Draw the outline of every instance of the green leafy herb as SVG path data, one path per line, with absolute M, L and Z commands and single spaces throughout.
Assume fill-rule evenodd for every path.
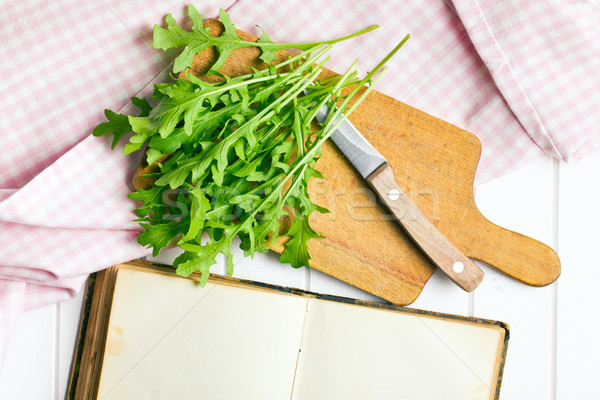
M 194 24 L 191 33 L 178 27 L 171 16 L 167 16 L 168 29 L 155 28 L 154 46 L 164 49 L 185 46 L 176 63 L 176 71 L 189 66 L 194 54 L 210 46 L 216 46 L 221 56 L 211 70 L 216 71 L 232 49 L 250 45 L 261 47 L 264 61 L 272 61 L 274 50 L 293 47 L 306 50 L 280 63 L 244 76 L 226 77 L 220 82 L 208 82 L 188 73 L 172 82 L 155 85 L 153 108 L 146 100 L 132 98 L 133 103 L 141 109 L 139 115 L 129 116 L 106 111 L 107 121 L 93 130 L 96 136 L 114 134 L 113 147 L 130 131 L 134 132 L 125 148 L 125 154 L 144 148 L 147 164 L 158 164 L 160 171 L 149 176 L 155 180 L 152 187 L 139 189 L 128 197 L 142 203 L 136 210 L 142 229 L 137 242 L 153 249 L 154 256 L 173 243 L 185 251 L 173 262 L 178 274 L 184 276 L 200 270 L 203 285 L 218 254 L 227 255 L 227 273 L 233 273 L 233 263 L 230 249 L 234 238 L 239 236 L 241 248 L 247 256 L 266 251 L 281 236 L 289 237 L 280 260 L 295 267 L 309 266 L 308 240 L 323 237 L 310 226 L 312 212 L 323 213 L 327 210 L 313 203 L 307 193 L 310 178 L 323 179 L 315 167 L 322 145 L 346 116 L 356 108 L 382 75 L 374 76 L 405 41 L 401 42 L 390 55 L 363 79 L 358 79 L 354 64 L 344 74 L 319 81 L 331 44 L 345 38 L 312 44 L 274 44 L 264 34 L 257 43 L 242 41 L 235 33 L 235 28 L 224 11 L 219 14 L 226 30 L 220 37 L 212 37 L 202 26 L 202 17 L 191 5 L 188 12 Z M 314 130 L 310 122 L 325 104 L 333 109 L 326 122 Z M 288 232 L 280 232 L 280 221 L 286 216 L 293 219 Z M 367 89 L 357 96 L 358 90 L 368 84 Z
M 163 28 L 157 25 L 154 26 L 153 46 L 158 49 L 166 50 L 171 48 L 184 47 L 184 51 L 175 59 L 174 71 L 179 72 L 192 65 L 192 61 L 195 55 L 209 47 L 214 46 L 219 53 L 219 58 L 210 69 L 208 73 L 216 72 L 223 66 L 231 51 L 240 48 L 252 46 L 259 47 L 262 51 L 260 58 L 266 63 L 274 62 L 276 50 L 289 49 L 309 50 L 318 45 L 334 43 L 352 38 L 377 28 L 378 26 L 374 25 L 351 35 L 338 39 L 308 43 L 273 43 L 264 32 L 257 42 L 248 42 L 238 36 L 228 14 L 222 8 L 219 13 L 219 19 L 224 27 L 223 33 L 217 37 L 211 35 L 207 28 L 203 28 L 203 18 L 193 5 L 189 5 L 188 14 L 193 24 L 191 32 L 185 30 L 178 26 L 171 14 L 166 17 L 167 29 Z

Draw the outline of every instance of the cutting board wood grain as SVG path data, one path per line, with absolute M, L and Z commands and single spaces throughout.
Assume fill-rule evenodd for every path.
M 480 213 L 473 198 L 473 182 L 481 151 L 481 145 L 477 136 L 374 90 L 348 118 L 387 160 L 394 170 L 397 182 L 437 228 L 467 256 L 484 262 L 529 285 L 544 286 L 556 280 L 560 273 L 560 263 L 557 255 L 551 248 L 536 240 L 493 224 Z M 327 237 L 309 241 L 312 267 L 391 302 L 402 305 L 410 304 L 418 297 L 435 268 L 409 237 L 386 208 L 380 203 L 372 190 L 333 143 L 328 141 L 322 148 L 322 156 L 316 166 L 326 179 L 311 179 L 309 193 L 314 202 L 330 210 L 327 214 L 314 213 L 313 228 Z M 265 66 L 258 58 L 260 52 L 256 47 L 234 50 L 220 72 L 230 75 L 240 75 Z M 212 47 L 195 56 L 191 72 L 201 77 L 216 59 L 217 53 Z M 208 20 L 204 23 L 214 36 L 220 34 L 222 27 L 218 21 Z M 272 248 L 279 253 L 283 250 L 284 238 Z M 247 40 L 257 40 L 252 36 L 238 30 L 239 35 Z

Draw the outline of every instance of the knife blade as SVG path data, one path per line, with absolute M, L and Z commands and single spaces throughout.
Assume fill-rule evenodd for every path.
M 436 228 L 396 182 L 393 170 L 386 160 L 362 135 L 346 117 L 330 137 L 352 164 L 360 175 L 368 182 L 415 243 L 434 264 L 439 268 L 455 283 L 466 291 L 470 292 L 476 288 L 482 280 L 484 275 L 480 268 L 466 256 Z M 323 106 L 316 115 L 317 122 L 324 123 L 327 118 L 329 111 L 328 106 Z

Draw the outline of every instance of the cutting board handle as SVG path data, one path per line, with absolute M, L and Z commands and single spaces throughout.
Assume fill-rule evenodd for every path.
M 558 255 L 552 248 L 541 242 L 525 235 L 503 228 L 489 221 L 477 210 L 470 223 L 473 230 L 477 233 L 473 236 L 482 238 L 478 244 L 474 244 L 471 249 L 462 249 L 469 257 L 482 261 L 518 280 L 532 286 L 545 286 L 552 283 L 561 275 L 561 265 Z

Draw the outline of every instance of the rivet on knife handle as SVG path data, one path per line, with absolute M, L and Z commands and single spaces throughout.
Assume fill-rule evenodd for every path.
M 395 181 L 393 170 L 389 164 L 385 163 L 366 178 L 414 241 L 423 251 L 433 263 L 441 269 L 460 287 L 469 292 L 475 289 L 483 279 L 484 272 L 459 250 L 445 237 L 437 229 L 408 197 Z

